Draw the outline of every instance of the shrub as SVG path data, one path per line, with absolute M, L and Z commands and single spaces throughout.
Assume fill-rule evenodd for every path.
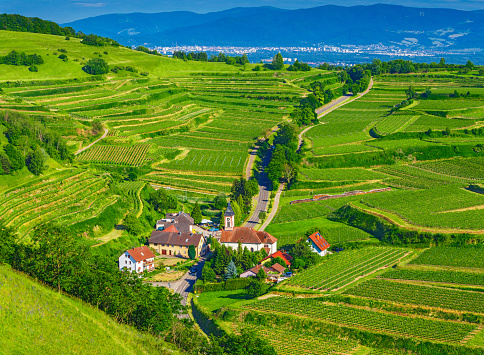
M 87 73 L 92 75 L 96 75 L 105 74 L 109 72 L 109 67 L 107 63 L 104 59 L 98 58 L 92 58 L 94 59 L 90 59 L 82 69 Z
M 34 72 L 38 72 L 38 67 L 35 65 L 30 66 L 28 69 L 30 70 L 28 71 Z

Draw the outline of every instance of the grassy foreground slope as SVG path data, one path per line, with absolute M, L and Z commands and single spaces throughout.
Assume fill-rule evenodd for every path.
M 166 344 L 149 335 L 141 333 L 132 328 L 118 323 L 102 312 L 80 301 L 56 292 L 39 284 L 22 274 L 15 272 L 9 266 L 3 265 L 0 268 L 0 317 L 2 321 L 0 327 L 0 353 L 5 354 L 11 353 L 22 354 L 32 353 L 45 354 L 90 354 L 99 353 L 101 346 L 103 354 L 165 354 Z

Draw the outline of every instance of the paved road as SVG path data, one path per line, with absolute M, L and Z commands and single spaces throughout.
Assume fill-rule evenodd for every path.
M 106 137 L 108 133 L 108 129 L 104 129 L 105 131 L 103 135 L 98 139 L 92 143 L 87 146 L 80 149 L 74 154 L 77 155 L 88 149 L 96 143 L 101 140 L 105 138 Z
M 267 210 L 269 200 L 270 192 L 269 188 L 270 182 L 265 171 L 261 171 L 259 179 L 259 193 L 258 198 L 257 205 L 254 212 L 248 221 L 247 221 L 244 226 L 249 227 L 255 228 L 259 221 L 259 212 Z M 272 150 L 268 150 L 268 151 L 264 157 L 262 164 L 264 170 L 270 162 L 272 154 Z
M 264 231 L 265 229 L 271 222 L 277 212 L 281 195 L 284 188 L 284 184 L 280 184 L 274 200 L 274 203 L 271 212 L 267 217 L 266 221 L 263 224 L 259 230 L 260 231 Z
M 318 115 L 318 119 L 326 115 L 334 110 L 351 102 L 365 95 L 372 89 L 373 85 L 373 79 L 371 79 L 368 88 L 363 92 L 355 96 L 351 94 L 346 95 L 339 98 L 317 109 L 316 112 Z M 314 125 L 306 128 L 299 134 L 298 139 L 298 149 L 300 149 L 302 145 L 303 141 L 303 137 L 306 132 L 311 129 L 318 125 Z M 323 122 L 319 124 L 324 124 Z
M 189 293 L 192 292 L 195 283 L 197 279 L 201 277 L 203 266 L 207 257 L 201 257 L 196 265 L 197 269 L 197 274 L 191 274 L 188 272 L 183 275 L 181 279 L 173 282 L 150 282 L 154 286 L 160 286 L 169 288 L 173 290 L 182 296 L 181 304 L 186 307 L 187 303 L 187 298 Z M 184 314 L 179 317 L 182 318 L 189 318 L 188 314 Z

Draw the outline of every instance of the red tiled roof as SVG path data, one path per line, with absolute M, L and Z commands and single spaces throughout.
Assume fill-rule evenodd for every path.
M 150 244 L 154 243 L 175 245 L 180 246 L 186 246 L 193 245 L 197 248 L 203 236 L 202 234 L 182 233 L 178 233 L 162 231 L 152 231 L 149 241 Z
M 178 233 L 178 231 L 176 227 L 173 224 L 171 225 L 167 228 L 162 231 L 164 232 L 171 232 Z
M 257 274 L 260 270 L 262 267 L 266 274 L 267 274 L 271 271 L 270 269 L 260 264 L 248 270 L 249 271 L 253 272 L 256 276 Z
M 262 260 L 262 262 L 270 258 L 275 258 L 279 257 L 283 259 L 286 263 L 287 267 L 291 265 L 290 261 L 294 258 L 293 257 L 286 253 L 281 251 L 278 251 L 268 256 Z
M 134 258 L 136 262 L 137 262 L 151 258 L 155 257 L 154 253 L 146 246 L 141 246 L 143 247 L 134 248 L 126 251 L 130 256 Z
M 220 241 L 222 243 L 237 243 L 239 242 L 247 244 L 272 244 L 277 242 L 277 239 L 268 233 L 264 231 L 256 231 L 252 228 L 248 227 L 235 227 L 232 231 L 223 230 Z
M 330 247 L 330 244 L 323 238 L 319 232 L 315 232 L 315 233 L 308 237 L 322 252 Z
M 273 265 L 272 266 L 271 268 L 275 270 L 277 272 L 282 273 L 284 272 L 286 268 L 281 265 L 278 263 L 277 263 Z

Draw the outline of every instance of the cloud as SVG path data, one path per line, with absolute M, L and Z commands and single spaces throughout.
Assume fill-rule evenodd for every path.
M 96 3 L 88 3 L 78 2 L 74 4 L 79 6 L 86 7 L 92 7 L 96 8 L 103 7 L 107 4 L 105 3 L 100 3 L 102 2 Z

